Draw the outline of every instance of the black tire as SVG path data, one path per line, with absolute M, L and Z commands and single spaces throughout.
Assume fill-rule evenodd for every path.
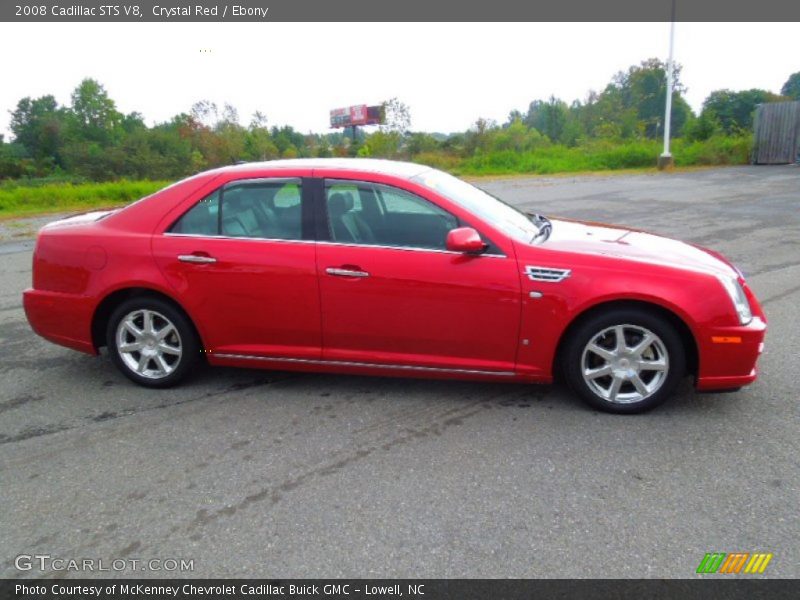
M 110 357 L 116 366 L 124 375 L 137 384 L 152 388 L 166 388 L 176 385 L 190 372 L 197 362 L 201 349 L 198 337 L 192 324 L 183 312 L 170 303 L 157 297 L 141 296 L 124 301 L 113 311 L 109 319 L 106 331 L 106 339 Z M 166 324 L 172 325 L 174 329 L 164 340 L 164 344 L 172 349 L 170 353 L 158 351 L 159 343 L 155 334 L 149 337 L 147 342 L 156 348 L 147 348 L 146 352 L 153 352 L 161 355 L 164 361 L 160 363 L 154 355 L 152 359 L 139 352 L 121 352 L 118 342 L 121 334 L 131 338 L 130 344 L 138 343 L 134 334 L 129 332 L 119 333 L 120 324 L 124 319 L 137 315 L 132 323 L 136 326 L 144 320 L 146 314 L 151 314 L 153 327 L 160 327 L 158 333 L 165 330 Z M 145 360 L 146 369 L 140 373 L 131 365 L 131 361 Z M 177 356 L 173 353 L 177 348 L 181 351 Z M 166 368 L 162 368 L 158 365 L 166 364 Z
M 570 387 L 589 405 L 602 411 L 619 414 L 633 414 L 651 410 L 672 396 L 686 373 L 686 359 L 682 341 L 674 326 L 666 319 L 653 312 L 639 308 L 612 308 L 594 315 L 579 323 L 566 342 L 561 358 L 565 378 Z M 626 360 L 604 358 L 586 347 L 593 341 L 603 350 L 606 338 L 612 352 L 616 352 L 617 326 L 624 326 L 622 337 L 626 342 L 623 352 Z M 627 352 L 640 343 L 648 332 L 657 336 L 643 358 L 649 361 L 643 368 L 633 353 L 629 358 Z M 596 368 L 597 371 L 611 369 L 611 374 L 591 379 L 591 384 L 584 376 L 584 368 Z M 660 362 L 665 362 L 667 366 L 662 375 L 648 366 Z M 652 386 L 648 396 L 634 385 L 633 378 L 641 385 Z M 611 391 L 616 384 L 615 378 L 622 382 L 615 392 Z M 601 395 L 603 387 L 608 387 L 608 398 Z M 596 360 L 596 366 L 583 363 Z M 617 397 L 616 402 L 609 399 L 612 394 Z M 667 354 L 665 358 L 658 355 L 663 353 Z M 632 361 L 634 366 L 627 366 Z M 626 379 L 630 374 L 632 379 Z

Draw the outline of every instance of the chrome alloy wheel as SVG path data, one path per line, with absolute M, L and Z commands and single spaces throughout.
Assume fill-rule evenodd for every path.
M 609 402 L 623 404 L 639 402 L 653 395 L 663 384 L 669 372 L 669 356 L 664 343 L 654 332 L 637 325 L 624 324 L 606 328 L 593 337 L 584 348 L 581 360 L 581 371 L 584 381 L 594 394 Z
M 130 312 L 120 320 L 116 333 L 116 344 L 119 355 L 126 366 L 132 371 L 148 379 L 161 379 L 172 373 L 179 365 L 182 355 L 182 342 L 177 327 L 162 314 L 152 310 L 143 309 Z

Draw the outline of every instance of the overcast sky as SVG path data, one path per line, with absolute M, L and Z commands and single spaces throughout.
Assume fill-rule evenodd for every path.
M 3 58 L 0 88 L 0 133 L 8 133 L 9 113 L 21 97 L 53 94 L 60 103 L 68 103 L 70 93 L 84 76 L 99 79 L 122 112 L 140 111 L 148 124 L 164 121 L 202 99 L 235 105 L 244 125 L 256 109 L 266 114 L 270 124 L 289 124 L 303 131 L 328 131 L 328 109 L 397 97 L 411 107 L 412 129 L 445 132 L 466 130 L 479 116 L 503 121 L 511 109 L 525 110 L 531 100 L 555 95 L 569 102 L 585 98 L 588 89 L 601 90 L 616 72 L 649 57 L 667 58 L 669 23 L 581 23 L 449 24 L 384 23 L 266 23 L 97 23 L 0 23 L 0 54 Z M 800 23 L 676 24 L 675 59 L 683 65 L 682 81 L 688 88 L 687 99 L 696 112 L 709 92 L 722 88 L 737 90 L 757 87 L 777 92 L 791 73 L 800 70 Z

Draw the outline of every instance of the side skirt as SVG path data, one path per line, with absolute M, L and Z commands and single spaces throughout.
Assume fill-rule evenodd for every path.
M 335 368 L 339 367 L 346 368 L 407 371 L 445 375 L 466 375 L 515 378 L 517 373 L 510 371 L 491 371 L 467 369 L 461 369 L 406 365 L 370 363 L 346 361 L 333 361 L 275 357 L 221 353 L 213 353 L 214 358 L 239 361 L 257 361 L 282 364 L 281 363 Z

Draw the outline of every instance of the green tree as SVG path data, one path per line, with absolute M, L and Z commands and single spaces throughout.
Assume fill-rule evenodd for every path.
M 583 102 L 579 101 L 575 101 L 571 107 L 572 117 L 579 122 L 581 128 L 589 138 L 597 137 L 598 133 L 597 128 L 602 122 L 600 101 L 601 95 L 591 89 Z
M 545 145 L 549 142 L 535 129 L 529 129 L 521 120 L 517 120 L 507 126 L 492 132 L 492 139 L 491 146 L 493 150 L 500 151 L 510 150 L 518 153 L 530 150 L 538 146 Z
M 250 157 L 249 152 L 253 146 L 248 147 L 248 131 L 238 123 L 238 112 L 234 106 L 225 103 L 221 112 L 215 103 L 207 100 L 203 100 L 193 104 L 189 115 L 184 115 L 180 127 L 181 135 L 190 140 L 192 149 L 192 164 L 213 167 L 231 164 Z
M 143 115 L 137 112 L 133 112 L 123 116 L 120 124 L 122 129 L 127 136 L 135 132 L 143 131 L 147 130 Z
M 758 104 L 777 101 L 782 98 L 765 90 L 753 89 L 736 92 L 725 89 L 712 92 L 703 103 L 703 113 L 708 112 L 710 117 L 715 118 L 724 132 L 728 135 L 751 131 L 753 126 L 753 115 Z
M 28 155 L 38 161 L 48 161 L 55 165 L 61 165 L 61 146 L 63 142 L 65 123 L 65 110 L 59 106 L 53 96 L 48 95 L 36 99 L 24 98 L 19 101 L 15 110 L 11 112 L 10 128 L 14 135 L 16 143 L 20 144 Z
M 581 105 L 580 101 L 574 101 L 570 107 L 567 114 L 567 118 L 560 136 L 559 142 L 570 147 L 576 146 L 580 140 L 584 139 L 586 135 L 586 131 L 579 116 Z
M 624 137 L 638 134 L 650 138 L 655 138 L 663 133 L 663 117 L 667 91 L 666 78 L 666 64 L 654 57 L 631 67 L 625 72 L 619 72 L 612 80 L 605 94 L 617 94 L 620 118 L 618 122 L 622 127 Z M 684 125 L 693 113 L 683 97 L 686 90 L 680 80 L 681 66 L 676 64 L 673 71 L 673 91 L 671 115 L 671 134 L 674 138 L 680 135 Z
M 498 127 L 495 121 L 482 118 L 479 118 L 467 132 L 464 137 L 463 148 L 465 156 L 471 156 L 478 153 L 483 153 L 489 149 L 494 133 Z
M 691 118 L 686 124 L 684 128 L 684 134 L 686 138 L 692 141 L 704 141 L 719 133 L 722 129 L 718 119 L 711 111 L 702 111 L 699 117 Z
M 62 152 L 66 169 L 71 172 L 95 180 L 107 180 L 124 175 L 125 156 L 122 146 L 126 133 L 126 126 L 131 130 L 144 125 L 140 118 L 133 114 L 127 118 L 118 111 L 114 102 L 108 95 L 104 87 L 95 80 L 86 78 L 78 85 L 71 95 L 71 105 L 66 112 L 66 127 Z
M 548 137 L 551 141 L 556 142 L 560 141 L 562 137 L 569 118 L 569 110 L 567 104 L 563 101 L 552 96 L 547 101 L 537 100 L 531 102 L 523 123 L 529 127 L 537 130 Z
M 269 160 L 277 157 L 279 152 L 271 137 L 266 116 L 262 113 L 257 111 L 253 116 L 245 140 L 245 155 L 248 160 Z
M 525 116 L 520 110 L 514 109 L 510 111 L 506 121 L 502 127 L 506 127 L 512 124 L 516 121 L 524 121 Z
M 71 96 L 71 105 L 69 112 L 72 122 L 70 136 L 79 139 L 98 143 L 102 145 L 117 141 L 122 130 L 121 126 L 124 119 L 123 115 L 117 110 L 114 102 L 108 95 L 104 87 L 94 79 L 87 78 L 83 80 L 73 92 Z
M 356 151 L 358 156 L 368 156 L 384 158 L 397 158 L 400 152 L 401 145 L 403 140 L 402 135 L 397 131 L 383 131 L 379 130 L 369 135 L 362 146 Z
M 238 111 L 231 104 L 225 104 L 221 118 L 215 126 L 214 130 L 220 160 L 222 164 L 232 164 L 244 159 L 247 139 L 247 131 L 238 123 Z
M 271 128 L 271 137 L 281 156 L 286 157 L 303 156 L 300 149 L 305 150 L 305 139 L 303 135 L 290 126 L 275 127 L 275 126 Z
M 192 149 L 190 140 L 182 137 L 179 131 L 179 127 L 174 121 L 157 125 L 151 128 L 136 129 L 127 135 L 121 144 L 123 170 L 116 174 L 132 178 L 155 179 L 168 179 L 181 177 L 200 170 L 192 165 Z
M 781 94 L 794 100 L 800 100 L 800 71 L 798 71 L 789 76 L 787 80 L 781 88 Z
M 20 143 L 6 143 L 3 135 L 0 135 L 0 180 L 10 178 L 17 178 L 23 176 L 24 172 L 24 159 L 25 149 Z
M 468 136 L 467 133 L 462 133 L 454 133 L 446 137 L 441 143 L 442 149 L 446 152 L 454 155 L 465 156 L 467 155 L 467 140 Z
M 439 141 L 432 135 L 428 133 L 417 132 L 409 135 L 407 141 L 407 149 L 409 154 L 413 156 L 425 152 L 432 152 L 437 150 L 440 146 Z
M 219 119 L 218 110 L 216 103 L 206 100 L 201 100 L 192 105 L 190 114 L 193 119 L 209 128 L 211 128 L 216 125 Z

